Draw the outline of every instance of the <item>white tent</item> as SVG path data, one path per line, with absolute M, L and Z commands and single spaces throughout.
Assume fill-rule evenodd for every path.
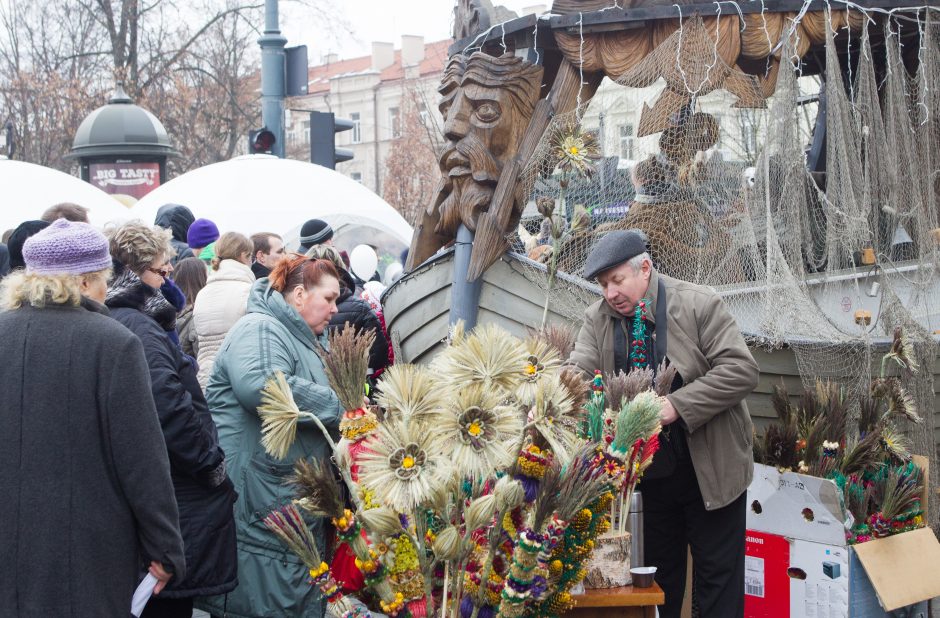
M 81 179 L 47 167 L 0 157 L 0 186 L 2 190 L 0 201 L 0 231 L 16 227 L 24 221 L 39 219 L 46 209 L 58 203 L 71 202 L 89 208 L 89 221 L 99 228 L 110 222 L 120 222 L 133 218 L 131 211 L 109 195 Z
M 308 219 L 320 218 L 330 223 L 338 237 L 355 229 L 359 238 L 354 244 L 371 241 L 370 235 L 380 238 L 390 238 L 407 247 L 410 243 L 413 231 L 400 214 L 373 192 L 342 174 L 314 164 L 262 155 L 247 155 L 193 170 L 174 179 L 145 196 L 132 209 L 135 216 L 152 223 L 159 207 L 167 203 L 187 205 L 197 218 L 206 218 L 214 221 L 222 232 L 235 231 L 245 234 L 266 231 L 281 234 L 288 243 L 297 240 L 299 226 Z

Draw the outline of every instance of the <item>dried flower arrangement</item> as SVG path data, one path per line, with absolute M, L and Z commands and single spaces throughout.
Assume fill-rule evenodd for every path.
M 880 376 L 871 381 L 868 396 L 862 399 L 856 422 L 858 433 L 850 436 L 847 430 L 849 414 L 844 389 L 830 382 L 817 381 L 814 389 L 805 390 L 796 406 L 783 386 L 775 386 L 772 401 L 778 419 L 754 440 L 754 456 L 757 463 L 833 480 L 842 492 L 845 504 L 855 522 L 847 533 L 848 543 L 858 543 L 924 526 L 923 511 L 920 499 L 923 483 L 921 471 L 912 462 L 911 443 L 901 430 L 899 423 L 922 423 L 913 400 L 898 377 L 884 375 L 889 361 L 896 364 L 903 375 L 910 376 L 918 371 L 911 344 L 902 329 L 896 329 L 891 349 L 882 359 Z
M 576 371 L 561 366 L 561 354 L 544 335 L 523 342 L 494 326 L 482 326 L 468 333 L 457 327 L 448 345 L 429 366 L 396 365 L 379 381 L 377 400 L 384 410 L 364 431 L 341 431 L 343 438 L 334 445 L 334 460 L 356 508 L 344 507 L 340 482 L 324 462 L 296 462 L 296 511 L 332 519 L 340 538 L 354 555 L 364 590 L 353 593 L 376 610 L 391 616 L 484 618 L 496 616 L 556 616 L 574 606 L 570 588 L 583 578 L 596 538 L 610 529 L 609 509 L 627 480 L 641 474 L 644 447 L 659 430 L 656 395 L 649 391 L 617 411 L 627 429 L 611 431 L 616 440 L 592 439 L 586 432 L 589 385 Z M 348 576 L 321 562 L 297 528 L 302 518 L 282 508 L 270 516 L 271 527 L 309 566 L 313 580 L 330 602 L 330 611 L 337 616 L 363 615 L 360 607 L 350 609 L 339 590 L 350 591 Z M 369 350 L 358 333 L 350 332 L 331 338 L 328 364 L 331 383 L 346 407 L 357 405 L 355 385 L 364 383 L 365 369 L 357 360 Z M 271 455 L 288 451 L 291 433 L 278 424 L 305 416 L 293 403 L 286 380 L 274 375 L 267 385 L 263 422 L 274 425 L 279 439 L 270 441 Z M 656 411 L 655 429 L 636 420 L 637 406 Z

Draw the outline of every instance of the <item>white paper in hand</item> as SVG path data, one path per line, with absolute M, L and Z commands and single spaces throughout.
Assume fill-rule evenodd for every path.
M 132 615 L 138 618 L 152 595 L 154 587 L 159 581 L 154 575 L 148 573 L 138 586 L 134 593 L 132 600 L 131 611 Z

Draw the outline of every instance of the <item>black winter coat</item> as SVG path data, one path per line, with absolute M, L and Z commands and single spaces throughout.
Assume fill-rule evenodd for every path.
M 153 397 L 165 439 L 180 516 L 180 528 L 183 536 L 188 572 L 184 579 L 173 579 L 161 595 L 170 598 L 214 595 L 230 591 L 237 586 L 236 542 L 233 513 L 236 494 L 225 472 L 224 453 L 219 445 L 217 431 L 197 379 L 193 364 L 170 339 L 166 329 L 156 319 L 165 320 L 167 314 L 160 311 L 159 292 L 143 283 L 136 275 L 128 271 L 112 284 L 107 301 L 112 316 L 141 339 L 149 366 Z
M 385 368 L 388 364 L 388 342 L 377 316 L 366 301 L 355 296 L 355 290 L 344 285 L 337 300 L 338 312 L 330 319 L 329 330 L 340 329 L 348 322 L 355 326 L 358 330 L 371 329 L 375 331 L 376 337 L 369 354 L 369 368 L 374 372 Z
M 151 395 L 147 366 L 140 340 L 111 318 L 78 307 L 48 306 L 41 309 L 25 307 L 0 313 L 0 335 L 5 353 L 0 368 L 0 590 L 0 616 L 23 618 L 106 616 L 129 616 L 131 599 L 143 568 L 155 559 L 179 577 L 186 577 L 177 510 L 164 441 Z

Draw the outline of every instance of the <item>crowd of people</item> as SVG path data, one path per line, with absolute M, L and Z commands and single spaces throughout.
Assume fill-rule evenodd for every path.
M 0 523 L 0 616 L 127 616 L 134 590 L 148 574 L 155 583 L 142 616 L 191 618 L 195 606 L 218 618 L 322 617 L 325 606 L 304 565 L 262 522 L 271 511 L 290 500 L 292 463 L 301 458 L 328 460 L 330 448 L 318 424 L 336 433 L 343 410 L 328 380 L 321 351 L 329 346 L 328 333 L 349 323 L 376 334 L 369 356 L 370 380 L 375 380 L 394 359 L 381 309 L 382 283 L 377 272 L 359 272 L 333 244 L 329 223 L 314 218 L 301 226 L 300 253 L 287 252 L 278 234 L 221 232 L 212 221 L 195 218 L 186 206 L 166 204 L 153 225 L 134 220 L 101 232 L 87 223 L 85 208 L 65 203 L 9 232 L 0 246 L 0 335 L 8 358 L 0 367 Z M 745 491 L 752 478 L 752 427 L 744 399 L 757 383 L 759 370 L 722 299 L 710 289 L 661 275 L 652 265 L 646 236 L 638 230 L 610 232 L 594 245 L 585 264 L 585 278 L 596 280 L 604 296 L 589 307 L 569 362 L 586 375 L 671 366 L 677 372 L 660 410 L 661 447 L 643 480 L 646 558 L 666 594 L 661 616 L 680 616 L 689 551 L 695 564 L 694 595 L 702 616 L 743 616 Z M 263 449 L 259 407 L 266 381 L 282 372 L 299 408 L 316 416 L 300 418 L 287 457 L 276 459 Z M 307 520 L 322 552 L 333 539 L 320 518 Z M 387 283 L 402 273 L 395 262 L 385 270 Z
M 318 430 L 302 421 L 290 456 L 276 461 L 262 449 L 258 408 L 264 383 L 278 370 L 284 373 L 300 408 L 314 412 L 328 428 L 336 430 L 342 412 L 320 359 L 329 331 L 349 323 L 377 334 L 370 355 L 370 380 L 377 378 L 394 359 L 381 310 L 381 291 L 402 272 L 399 263 L 386 270 L 386 282 L 376 273 L 353 272 L 346 254 L 332 245 L 333 231 L 327 222 L 312 218 L 301 227 L 300 253 L 288 253 L 280 235 L 263 231 L 248 237 L 195 217 L 185 205 L 169 204 L 160 209 L 153 225 L 136 220 L 99 231 L 87 222 L 87 210 L 75 204 L 61 204 L 7 232 L 0 247 L 0 327 L 11 360 L 0 371 L 4 432 L 0 432 L 0 487 L 7 498 L 0 509 L 0 547 L 11 549 L 0 567 L 0 614 L 15 616 L 128 616 L 133 591 L 148 572 L 157 580 L 142 616 L 190 618 L 196 605 L 216 616 L 321 616 L 324 607 L 311 587 L 302 585 L 306 570 L 260 521 L 291 492 L 285 482 L 297 457 L 327 457 L 327 445 Z M 318 519 L 309 521 L 321 541 L 326 541 Z

